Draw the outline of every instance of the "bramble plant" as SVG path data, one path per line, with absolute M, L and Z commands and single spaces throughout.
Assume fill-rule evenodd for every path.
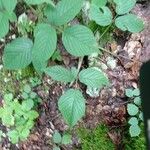
M 131 137 L 135 137 L 140 135 L 141 131 L 139 124 L 143 121 L 143 114 L 141 110 L 141 103 L 140 92 L 138 88 L 136 89 L 126 89 L 125 92 L 126 96 L 131 100 L 133 100 L 133 102 L 131 102 L 128 104 L 127 105 L 127 111 L 130 116 L 130 118 L 128 122 L 130 126 L 129 131 L 129 132 L 131 136 Z
M 4 49 L 3 61 L 5 68 L 11 70 L 22 69 L 26 67 L 32 63 L 36 71 L 41 74 L 44 72 L 50 76 L 54 80 L 67 83 L 70 83 L 71 88 L 75 81 L 79 81 L 89 87 L 94 88 L 100 88 L 104 86 L 108 85 L 108 79 L 106 75 L 99 68 L 91 67 L 80 71 L 81 66 L 77 69 L 74 67 L 70 69 L 67 69 L 62 66 L 55 66 L 47 67 L 48 61 L 52 56 L 56 55 L 57 39 L 57 35 L 62 36 L 62 42 L 67 52 L 76 57 L 79 57 L 80 63 L 82 63 L 83 57 L 90 55 L 94 53 L 100 53 L 100 50 L 104 50 L 97 42 L 91 29 L 84 25 L 78 24 L 72 26 L 70 22 L 81 12 L 83 6 L 84 0 L 61 0 L 56 4 L 50 0 L 23 0 L 23 1 L 27 7 L 29 6 L 37 18 L 36 22 L 33 26 L 28 25 L 30 21 L 26 18 L 26 22 L 21 24 L 18 28 L 22 36 L 19 36 L 6 45 Z M 88 16 L 91 21 L 95 21 L 98 25 L 102 26 L 106 26 L 110 27 L 113 23 L 120 29 L 124 31 L 136 32 L 140 32 L 143 28 L 143 22 L 138 18 L 134 15 L 129 13 L 136 3 L 136 0 L 115 0 L 111 1 L 103 0 L 92 0 L 90 4 Z M 64 118 L 71 128 L 72 127 L 85 115 L 85 100 L 83 96 L 81 91 L 77 89 L 69 89 L 61 96 L 58 102 L 58 107 Z M 17 0 L 0 0 L 0 39 L 6 36 L 8 32 L 9 28 L 9 22 L 16 22 L 17 18 L 14 12 L 14 10 L 17 4 Z M 32 32 L 33 30 L 33 36 L 31 39 Z M 111 5 L 111 9 L 107 6 Z M 116 14 L 115 16 L 112 14 Z M 34 28 L 32 31 L 32 27 Z
M 34 120 L 38 117 L 38 113 L 33 109 L 34 105 L 34 99 L 28 98 L 26 97 L 21 103 L 19 99 L 13 97 L 13 96 L 10 92 L 9 94 L 5 94 L 4 97 L 3 105 L 0 109 L 0 117 L 2 121 L 2 124 L 8 128 L 9 129 L 7 133 L 6 134 L 11 142 L 14 144 L 18 143 L 21 139 L 21 141 L 26 140 L 30 133 L 30 131 L 34 125 Z M 30 89 L 26 89 L 28 93 L 29 90 Z M 33 95 L 32 96 L 33 98 Z

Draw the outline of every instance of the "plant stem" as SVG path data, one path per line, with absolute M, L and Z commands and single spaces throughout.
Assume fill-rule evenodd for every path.
M 78 75 L 82 66 L 83 60 L 84 57 L 80 57 L 79 59 L 77 71 L 78 73 L 77 74 L 77 78 L 73 81 L 70 83 L 69 87 L 71 87 L 74 83 L 75 81 L 77 84 Z
M 123 58 L 127 60 L 133 61 L 134 62 L 138 62 L 143 63 L 139 60 L 133 60 L 127 57 L 120 55 L 115 54 L 104 48 L 99 46 L 98 48 L 103 51 L 110 54 L 120 60 L 119 56 L 120 57 Z

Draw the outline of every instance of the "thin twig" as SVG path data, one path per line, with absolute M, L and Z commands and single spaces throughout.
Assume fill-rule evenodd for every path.
M 104 48 L 99 46 L 98 48 L 103 51 L 110 54 L 120 60 L 120 58 L 118 57 L 120 57 L 133 62 L 138 62 L 142 63 L 142 61 L 138 60 L 134 60 L 124 56 L 115 54 Z

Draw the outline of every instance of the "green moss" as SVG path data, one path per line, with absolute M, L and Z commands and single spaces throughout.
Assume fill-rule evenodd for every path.
M 78 135 L 80 139 L 81 143 L 82 150 L 113 150 L 115 149 L 115 145 L 112 142 L 108 137 L 107 132 L 108 134 L 108 129 L 107 127 L 103 125 L 99 125 L 99 126 L 92 130 L 87 129 L 83 128 L 80 128 L 78 131 Z
M 139 137 L 130 137 L 129 133 L 126 133 L 124 137 L 123 142 L 125 148 L 123 149 L 128 150 L 145 150 L 146 148 L 146 144 L 144 132 L 144 129 L 143 122 L 141 126 L 142 132 Z

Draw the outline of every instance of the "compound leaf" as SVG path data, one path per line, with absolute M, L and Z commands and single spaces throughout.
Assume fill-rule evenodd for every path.
M 109 8 L 104 6 L 99 9 L 99 7 L 95 5 L 92 5 L 90 9 L 89 15 L 91 20 L 95 21 L 98 25 L 105 26 L 109 25 L 110 23 L 111 25 L 112 19 L 112 14 Z
M 115 21 L 116 26 L 120 29 L 124 31 L 128 30 L 129 31 L 135 33 L 142 31 L 144 27 L 143 21 L 141 19 L 137 18 L 137 16 L 132 14 L 128 14 L 123 16 L 118 17 Z
M 46 68 L 45 71 L 46 75 L 47 74 L 54 80 L 68 83 L 69 82 L 73 81 L 74 79 L 74 77 L 71 71 L 61 66 L 56 65 L 56 66 Z
M 55 25 L 59 26 L 67 23 L 73 19 L 80 11 L 82 7 L 83 1 L 84 0 L 62 0 L 60 1 L 59 1 L 57 5 L 55 6 L 57 7 L 48 6 L 45 11 L 45 15 L 46 15 L 49 21 L 50 22 Z
M 81 82 L 90 87 L 95 88 L 99 88 L 103 86 L 108 84 L 109 82 L 107 76 L 99 69 L 97 69 L 93 67 L 90 67 L 92 68 L 88 68 L 83 70 L 79 73 L 79 78 L 80 82 Z
M 114 0 L 114 1 L 116 5 L 116 13 L 119 15 L 125 14 L 129 12 L 130 10 L 131 12 L 131 9 L 135 6 L 136 2 L 136 0 Z
M 22 38 L 18 38 L 12 41 L 11 43 L 7 44 L 4 50 L 4 57 L 3 55 L 4 66 L 8 69 L 22 69 L 29 65 L 31 62 L 31 51 L 33 44 L 31 40 L 27 38 L 23 37 Z
M 59 109 L 67 123 L 68 123 L 70 127 L 73 127 L 77 122 L 78 121 L 85 115 L 85 100 L 82 94 L 79 90 L 70 89 L 64 93 L 60 98 L 58 102 Z
M 94 36 L 91 30 L 88 28 L 82 25 L 77 25 L 70 27 L 65 30 L 63 34 L 62 39 L 64 45 L 67 51 L 71 54 L 75 56 L 82 56 L 89 55 L 95 52 L 99 52 L 95 37 Z

